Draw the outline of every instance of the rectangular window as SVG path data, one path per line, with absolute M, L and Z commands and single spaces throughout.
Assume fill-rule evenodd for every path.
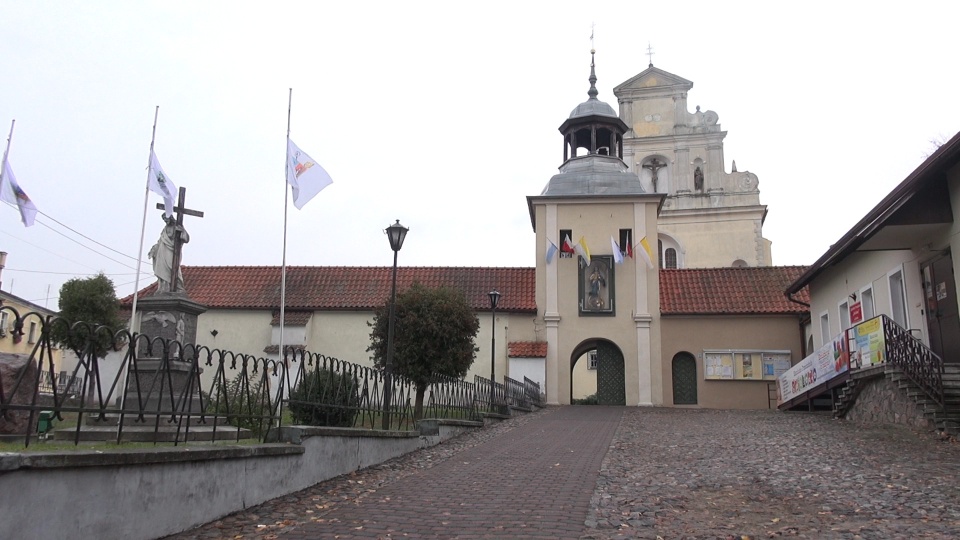
M 572 230 L 568 229 L 560 229 L 559 233 L 559 238 L 560 258 L 572 258 L 575 252 L 572 243 L 576 241 L 572 237 Z
M 851 321 L 849 305 L 847 301 L 843 301 L 838 308 L 840 318 L 839 318 L 841 326 L 841 331 L 850 328 L 851 324 Z
M 891 310 L 891 316 L 896 323 L 905 329 L 909 329 L 909 323 L 907 318 L 906 303 L 906 294 L 904 284 L 902 267 L 888 274 L 888 280 L 890 292 Z
M 875 310 L 872 287 L 868 287 L 861 290 L 861 298 L 863 317 L 864 321 L 871 319 L 876 315 Z
M 832 339 L 832 335 L 830 331 L 829 319 L 829 315 L 826 311 L 820 315 L 821 346 L 827 343 Z
M 622 255 L 626 256 L 629 248 L 631 254 L 634 244 L 635 244 L 633 236 L 632 229 L 619 229 L 619 244 Z
M 5 336 L 8 330 L 7 325 L 8 327 L 8 312 L 3 310 L 0 314 L 0 337 Z
M 593 350 L 588 353 L 588 370 L 597 370 L 597 351 Z
M 37 322 L 31 322 L 29 326 L 28 343 L 32 344 L 36 342 Z

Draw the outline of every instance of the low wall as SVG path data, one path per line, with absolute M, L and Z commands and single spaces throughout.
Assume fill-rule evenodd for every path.
M 424 434 L 413 432 L 292 426 L 282 428 L 278 443 L 257 445 L 164 447 L 152 449 L 50 453 L 0 453 L 0 506 L 5 517 L 0 522 L 0 538 L 53 538 L 62 536 L 105 539 L 153 539 L 189 529 L 242 509 L 300 490 L 337 476 L 373 465 L 421 448 L 437 444 L 467 430 L 483 426 L 480 422 L 435 420 L 424 422 Z
M 885 377 L 877 377 L 863 383 L 864 387 L 851 407 L 844 416 L 845 420 L 867 424 L 896 424 L 921 429 L 932 429 L 936 426 L 931 420 L 923 416 L 922 409 L 898 387 L 897 383 Z

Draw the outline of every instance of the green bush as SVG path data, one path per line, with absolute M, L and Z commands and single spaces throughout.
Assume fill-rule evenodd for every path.
M 228 423 L 233 426 L 250 430 L 257 437 L 261 437 L 271 423 L 270 412 L 271 408 L 269 392 L 265 392 L 268 376 L 263 371 L 245 381 L 241 372 L 224 387 L 217 388 L 211 396 L 207 398 L 207 411 L 220 417 L 225 417 Z
M 294 423 L 319 426 L 353 427 L 358 413 L 359 398 L 357 382 L 348 374 L 341 374 L 319 367 L 305 373 L 304 378 L 290 393 L 289 407 Z
M 581 399 L 573 399 L 571 404 L 578 405 L 598 405 L 598 398 L 597 394 L 593 394 Z

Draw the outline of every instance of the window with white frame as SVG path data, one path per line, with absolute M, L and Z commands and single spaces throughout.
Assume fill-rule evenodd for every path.
M 8 317 L 9 313 L 6 311 L 2 311 L 0 314 L 0 337 L 4 337 L 8 330 L 7 325 L 8 327 Z
M 588 370 L 597 370 L 597 351 L 593 350 L 588 353 Z
M 830 331 L 829 318 L 828 312 L 825 312 L 820 315 L 821 345 L 827 343 L 832 339 L 832 335 Z
M 844 300 L 843 302 L 839 304 L 838 308 L 840 319 L 839 317 L 841 331 L 848 329 L 851 325 L 850 313 L 848 301 Z
M 32 321 L 29 326 L 28 339 L 28 343 L 36 343 L 37 323 Z
M 890 293 L 891 311 L 891 316 L 895 322 L 905 329 L 909 329 L 909 323 L 906 308 L 906 293 L 904 283 L 902 266 L 888 274 L 888 281 Z
M 871 319 L 876 315 L 872 287 L 867 287 L 861 290 L 861 304 L 864 321 Z

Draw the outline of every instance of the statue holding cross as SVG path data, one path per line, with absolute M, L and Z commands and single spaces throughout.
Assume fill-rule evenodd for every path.
M 180 187 L 177 204 L 173 210 L 176 216 L 164 217 L 165 225 L 158 241 L 150 250 L 148 255 L 153 261 L 154 274 L 158 279 L 158 293 L 185 293 L 180 268 L 182 249 L 182 245 L 189 242 L 189 235 L 183 225 L 183 215 L 189 215 L 203 218 L 203 212 L 185 208 L 185 188 Z M 157 209 L 164 209 L 164 204 L 157 204 Z

